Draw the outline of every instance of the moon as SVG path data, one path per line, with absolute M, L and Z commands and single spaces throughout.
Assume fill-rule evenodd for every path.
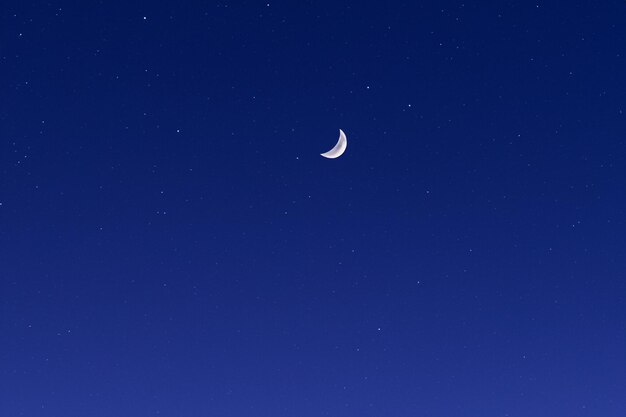
M 347 147 L 347 139 L 345 133 L 339 128 L 339 137 L 338 141 L 334 147 L 330 150 L 320 155 L 326 158 L 333 159 L 337 158 L 342 155 L 345 151 Z

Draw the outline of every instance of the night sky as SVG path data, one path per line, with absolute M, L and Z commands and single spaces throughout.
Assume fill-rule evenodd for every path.
M 626 413 L 626 9 L 625 1 L 344 2 L 58 1 L 4 0 L 0 10 L 0 416 L 53 417 L 249 417 L 413 417 L 624 417 Z M 319 156 L 336 144 L 340 128 L 347 133 L 347 152 L 335 160 Z

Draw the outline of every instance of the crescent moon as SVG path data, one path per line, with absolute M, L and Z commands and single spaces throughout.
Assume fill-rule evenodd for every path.
M 337 158 L 342 155 L 345 151 L 347 147 L 347 139 L 345 134 L 340 128 L 339 133 L 339 138 L 337 144 L 330 150 L 320 155 L 324 157 L 331 159 Z

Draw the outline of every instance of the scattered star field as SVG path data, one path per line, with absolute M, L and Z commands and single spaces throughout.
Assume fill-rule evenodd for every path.
M 618 417 L 626 415 L 626 56 L 626 2 L 518 2 L 225 2 L 5 1 L 0 12 L 0 415 L 34 417 L 243 416 Z M 319 156 L 336 145 L 339 128 L 349 137 L 347 151 L 335 160 Z

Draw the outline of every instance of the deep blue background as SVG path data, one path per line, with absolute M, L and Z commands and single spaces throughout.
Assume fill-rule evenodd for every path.
M 3 1 L 0 18 L 0 416 L 271 416 L 485 416 L 625 416 L 626 408 L 626 4 L 622 1 L 375 2 Z M 350 141 L 346 155 L 331 161 L 318 156 L 334 145 L 341 127 Z

